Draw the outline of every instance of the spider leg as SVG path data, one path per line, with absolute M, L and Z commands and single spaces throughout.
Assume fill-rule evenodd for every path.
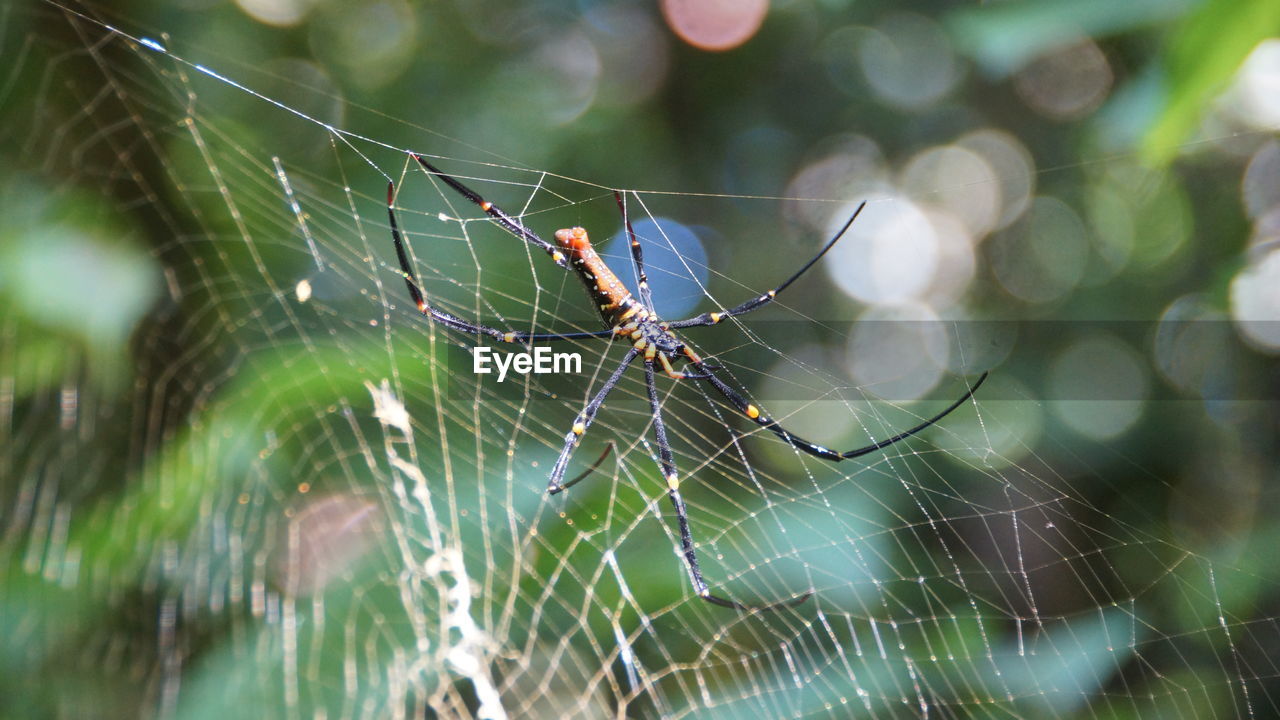
M 449 313 L 431 306 L 424 298 L 412 269 L 399 227 L 393 205 L 395 190 L 394 183 L 388 183 L 388 214 L 392 236 L 402 274 L 411 298 L 420 312 L 424 315 L 446 326 L 459 331 L 474 334 L 491 336 L 503 342 L 522 342 L 543 341 L 597 337 L 607 337 L 613 334 L 612 330 L 560 333 L 532 333 L 520 331 L 505 331 L 479 324 L 471 323 Z
M 593 421 L 597 412 L 607 396 L 616 386 L 624 372 L 640 351 L 633 347 L 627 352 L 618 366 L 597 393 L 588 403 L 576 419 L 570 431 L 566 434 L 563 447 L 553 467 L 548 484 L 548 492 L 553 495 L 580 481 L 585 475 L 574 478 L 569 484 L 562 483 L 570 459 L 581 437 Z
M 640 244 L 636 237 L 626 208 L 624 195 L 618 191 L 613 192 L 624 221 L 634 265 L 638 276 L 638 288 L 643 307 L 653 313 L 654 309 L 651 289 L 648 283 L 643 260 L 643 252 Z
M 705 379 L 710 376 L 704 372 L 694 373 L 675 370 L 669 358 L 664 354 L 660 354 L 656 357 L 662 367 L 664 373 L 673 380 L 694 379 Z
M 717 324 L 725 318 L 748 313 L 772 301 L 784 290 L 793 283 L 822 258 L 844 235 L 865 206 L 863 201 L 842 227 L 820 251 L 794 274 L 780 285 L 763 295 L 743 303 L 733 308 L 717 312 L 709 312 L 687 319 L 668 323 L 671 328 L 676 329 Z
M 654 432 L 659 451 L 660 468 L 668 488 L 668 495 L 677 515 L 683 555 L 691 575 L 695 590 L 700 598 L 715 605 L 745 611 L 766 611 L 796 606 L 805 601 L 812 595 L 811 591 L 785 601 L 760 606 L 744 604 L 712 594 L 701 573 L 689 523 L 686 504 L 679 490 L 680 482 L 663 420 L 655 379 L 654 363 L 650 360 L 645 360 L 646 385 L 651 408 Z
M 566 490 L 575 485 L 596 471 L 603 462 L 614 449 L 616 444 L 610 440 L 606 445 L 605 449 L 593 464 L 584 470 L 576 477 L 562 484 L 561 490 Z
M 691 362 L 694 366 L 708 373 L 707 381 L 736 407 L 757 424 L 769 430 L 793 446 L 814 456 L 836 462 L 869 454 L 906 439 L 935 424 L 969 400 L 989 375 L 985 371 L 962 397 L 937 414 L 912 428 L 887 438 L 859 448 L 843 452 L 832 450 L 804 439 L 788 431 L 718 377 L 701 362 Z
M 475 204 L 496 221 L 499 226 L 516 237 L 547 252 L 555 263 L 564 269 L 568 267 L 567 260 L 561 251 L 494 204 L 485 200 L 481 195 L 453 177 L 440 170 L 416 153 L 410 153 L 411 157 L 415 160 L 430 174 L 439 178 L 465 198 Z

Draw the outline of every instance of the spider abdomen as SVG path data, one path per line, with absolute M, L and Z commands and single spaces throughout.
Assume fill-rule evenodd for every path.
M 603 320 L 611 326 L 618 327 L 633 317 L 640 311 L 640 305 L 594 249 L 584 228 L 559 229 L 555 234 L 556 242 L 568 252 L 570 266 L 579 276 Z

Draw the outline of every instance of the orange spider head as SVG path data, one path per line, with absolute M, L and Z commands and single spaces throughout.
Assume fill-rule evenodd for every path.
M 563 229 L 556 231 L 555 236 L 557 243 L 562 247 L 571 251 L 581 252 L 590 249 L 591 245 L 586 230 L 581 227 L 576 227 L 569 229 Z

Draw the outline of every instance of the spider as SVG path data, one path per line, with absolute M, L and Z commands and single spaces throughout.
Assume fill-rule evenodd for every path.
M 938 422 L 970 398 L 987 377 L 985 371 L 965 394 L 941 412 L 910 429 L 860 448 L 839 452 L 811 442 L 788 431 L 714 373 L 718 366 L 706 361 L 681 340 L 674 330 L 713 325 L 758 309 L 772 301 L 822 258 L 847 231 L 867 203 L 863 202 L 821 250 L 789 278 L 769 292 L 733 307 L 673 322 L 662 321 L 655 312 L 640 246 L 628 217 L 622 192 L 613 192 L 624 222 L 637 277 L 639 298 L 631 294 L 593 248 L 585 229 L 578 227 L 556 231 L 553 245 L 454 177 L 437 168 L 420 155 L 409 154 L 430 175 L 438 178 L 467 200 L 475 204 L 506 232 L 548 254 L 557 266 L 574 271 L 583 282 L 607 329 L 598 331 L 546 333 L 501 330 L 465 320 L 428 304 L 411 267 L 394 209 L 395 183 L 390 181 L 386 190 L 390 228 L 400 267 L 411 299 L 423 315 L 448 328 L 475 335 L 486 335 L 508 344 L 572 339 L 624 337 L 632 343 L 620 363 L 578 415 L 567 435 L 549 478 L 548 492 L 553 495 L 564 491 L 590 474 L 591 469 L 564 483 L 570 457 L 606 399 L 633 361 L 643 356 L 645 379 L 660 469 L 678 521 L 682 553 L 697 595 L 707 602 L 732 609 L 765 611 L 798 605 L 812 596 L 812 590 L 785 601 L 762 605 L 749 605 L 713 594 L 700 569 L 678 474 L 661 409 L 655 378 L 658 369 L 674 380 L 706 381 L 745 416 L 799 450 L 826 460 L 838 461 L 870 454 L 910 437 Z M 686 369 L 677 370 L 672 362 L 684 361 Z

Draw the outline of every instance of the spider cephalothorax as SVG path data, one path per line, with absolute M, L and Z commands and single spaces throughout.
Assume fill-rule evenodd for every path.
M 866 446 L 842 452 L 823 447 L 792 434 L 716 375 L 714 366 L 698 356 L 673 330 L 716 324 L 727 318 L 747 313 L 770 302 L 809 269 L 841 238 L 865 206 L 861 204 L 840 230 L 812 259 L 778 287 L 732 308 L 707 313 L 675 322 L 663 322 L 655 311 L 645 271 L 642 250 L 627 215 L 623 193 L 614 192 L 624 222 L 637 275 L 639 297 L 633 296 L 593 248 L 584 228 L 558 229 L 553 245 L 452 176 L 445 174 L 416 153 L 412 157 L 426 171 L 478 206 L 507 232 L 547 253 L 558 266 L 570 269 L 581 279 L 607 328 L 599 331 L 556 333 L 535 333 L 501 330 L 467 321 L 427 304 L 411 267 L 394 211 L 395 186 L 389 182 L 387 198 L 390 227 L 399 262 L 410 296 L 421 313 L 439 323 L 459 331 L 492 337 L 505 342 L 555 341 L 564 339 L 625 337 L 632 343 L 618 366 L 573 422 L 551 473 L 547 491 L 555 495 L 584 478 L 586 473 L 564 483 L 570 458 L 609 393 L 616 387 L 624 371 L 638 357 L 642 357 L 660 468 L 678 519 L 682 552 L 698 596 L 709 602 L 730 608 L 767 610 L 799 604 L 812 595 L 810 591 L 784 602 L 761 606 L 747 605 L 712 594 L 701 573 L 673 455 L 667 435 L 655 381 L 656 365 L 672 380 L 705 380 L 750 420 L 772 432 L 797 449 L 823 459 L 838 461 L 869 454 L 905 439 L 936 423 L 970 398 L 988 375 L 984 372 L 963 396 L 933 417 L 908 430 Z M 684 362 L 695 371 L 677 370 L 674 362 Z
M 658 361 L 667 375 L 674 379 L 684 379 L 692 375 L 675 370 L 671 362 L 684 359 L 697 364 L 702 360 L 672 332 L 668 324 L 661 322 L 656 312 L 645 308 L 607 266 L 593 247 L 585 229 L 576 227 L 557 231 L 554 236 L 560 246 L 568 251 L 570 267 L 577 272 L 605 323 L 610 325 L 614 334 L 631 339 L 634 348 L 641 352 L 646 362 Z M 649 289 L 647 280 L 641 280 L 641 291 Z

